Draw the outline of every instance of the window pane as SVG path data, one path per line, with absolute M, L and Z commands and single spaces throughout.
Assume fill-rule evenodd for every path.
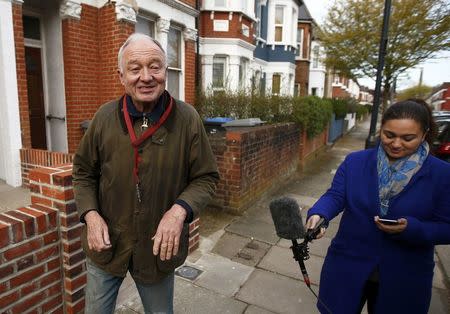
M 283 28 L 279 26 L 278 26 L 276 27 L 275 28 L 275 41 L 277 42 L 281 42 L 282 40 L 283 32 Z
M 225 58 L 215 57 L 213 63 L 213 87 L 224 87 L 225 73 Z
M 279 74 L 274 74 L 272 78 L 272 93 L 274 94 L 278 94 L 280 93 L 281 77 Z
M 139 16 L 137 16 L 137 22 L 135 28 L 135 32 L 145 34 L 153 38 L 154 38 L 155 28 L 155 22 L 144 18 Z
M 302 41 L 303 29 L 298 29 L 297 34 L 297 42 L 300 43 Z
M 41 39 L 40 32 L 40 22 L 38 18 L 29 16 L 23 16 L 23 26 L 24 38 L 39 40 Z
M 171 28 L 170 28 L 168 36 L 167 54 L 168 56 L 168 66 L 170 67 L 177 68 L 181 68 L 180 51 L 181 36 L 181 32 L 178 30 Z
M 169 68 L 168 72 L 167 89 L 173 98 L 179 99 L 179 95 L 180 95 L 179 91 L 180 87 L 180 72 L 177 70 L 170 70 Z
M 282 6 L 276 6 L 275 11 L 275 24 L 283 24 L 284 7 Z

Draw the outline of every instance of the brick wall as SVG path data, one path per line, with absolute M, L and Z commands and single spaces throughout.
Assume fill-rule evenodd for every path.
M 196 89 L 195 85 L 196 75 L 196 66 L 195 41 L 185 41 L 185 102 L 191 104 L 195 104 L 195 93 Z
M 22 180 L 22 184 L 25 188 L 29 186 L 29 173 L 32 169 L 39 168 L 45 166 L 52 166 L 70 163 L 72 163 L 73 159 L 73 154 L 68 154 L 57 152 L 52 152 L 45 150 L 25 148 L 26 149 L 20 149 L 21 166 Z
M 240 18 L 242 14 L 234 13 L 231 20 L 229 20 L 229 12 L 214 12 L 214 19 L 211 19 L 211 11 L 202 11 L 200 14 L 200 37 L 227 38 L 238 38 L 250 43 L 254 45 L 253 34 L 254 30 L 251 26 L 251 21 L 247 17 L 243 16 Z M 220 32 L 214 31 L 214 20 L 225 20 L 229 21 L 229 28 L 228 32 Z M 243 23 L 249 27 L 249 37 L 243 35 L 241 31 Z
M 313 138 L 308 138 L 306 132 L 302 132 L 301 137 L 299 153 L 300 161 L 300 166 L 303 167 L 310 161 L 316 157 L 326 146 L 328 139 L 328 127 L 322 133 Z
M 211 146 L 216 156 L 221 179 L 219 183 L 214 205 L 233 211 L 242 211 L 247 205 L 276 184 L 296 171 L 298 163 L 300 134 L 300 129 L 293 123 L 230 130 L 209 135 Z
M 350 95 L 346 90 L 339 86 L 333 86 L 332 91 L 332 98 L 341 98 L 341 99 L 345 98 L 349 98 L 350 96 Z
M 115 8 L 113 4 L 108 4 L 99 9 L 83 4 L 80 20 L 72 19 L 66 19 L 62 21 L 63 37 L 63 47 L 66 101 L 68 148 L 70 153 L 75 151 L 83 134 L 80 124 L 83 120 L 91 119 L 100 105 L 120 96 L 123 92 L 123 88 L 118 78 L 117 69 L 117 54 L 120 47 L 129 35 L 134 32 L 134 26 L 128 23 L 116 21 Z
M 196 0 L 181 0 L 179 1 L 190 6 L 194 8 L 195 8 L 196 2 Z
M 117 72 L 117 55 L 121 46 L 125 41 L 135 30 L 134 25 L 123 21 L 118 22 L 116 19 L 115 6 L 112 4 L 108 4 L 100 8 L 98 16 L 98 48 L 100 64 L 100 68 L 98 69 L 99 77 L 99 98 L 100 104 L 107 102 L 120 96 L 125 92 L 119 80 Z
M 13 3 L 12 7 L 13 17 L 14 38 L 15 44 L 16 62 L 18 91 L 19 109 L 21 129 L 22 147 L 31 147 L 30 123 L 29 118 L 29 111 L 28 98 L 27 83 L 25 61 L 25 53 L 23 29 L 22 5 Z
M 86 277 L 85 255 L 82 250 L 80 237 L 83 226 L 79 221 L 74 200 L 72 180 L 72 165 L 64 165 L 63 166 L 38 168 L 30 171 L 30 188 L 32 205 L 0 214 L 0 313 L 62 313 L 82 313 L 84 308 Z M 200 221 L 198 217 L 190 226 L 189 253 L 199 247 L 199 229 Z

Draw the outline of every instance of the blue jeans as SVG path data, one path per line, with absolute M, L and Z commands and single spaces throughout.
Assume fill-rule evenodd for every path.
M 119 290 L 124 278 L 109 274 L 97 267 L 88 259 L 86 263 L 87 269 L 87 283 L 85 297 L 86 301 L 85 314 L 110 314 L 114 313 L 117 298 Z M 173 302 L 174 280 L 174 274 L 172 273 L 165 278 L 160 282 L 153 284 L 141 284 L 135 282 L 146 314 L 148 313 L 157 314 L 173 314 Z

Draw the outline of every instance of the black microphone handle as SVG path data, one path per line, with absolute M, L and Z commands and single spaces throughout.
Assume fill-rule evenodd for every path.
M 300 252 L 302 251 L 300 250 L 299 249 L 299 245 L 297 241 L 298 240 L 292 240 L 292 242 L 293 246 L 291 248 L 293 252 L 295 261 L 298 261 L 300 268 L 302 274 L 305 282 L 308 287 L 310 287 L 310 281 L 309 276 L 306 269 L 304 262 L 304 258 Z

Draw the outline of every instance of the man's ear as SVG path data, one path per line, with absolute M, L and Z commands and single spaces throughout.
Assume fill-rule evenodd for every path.
M 124 85 L 123 76 L 123 74 L 119 68 L 117 71 L 121 84 Z

